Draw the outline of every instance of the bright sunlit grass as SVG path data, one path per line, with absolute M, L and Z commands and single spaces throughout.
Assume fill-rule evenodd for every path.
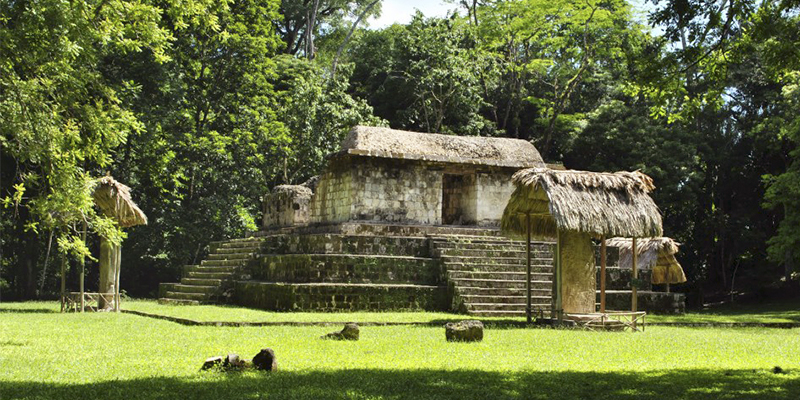
M 255 327 L 243 328 L 193 327 L 126 314 L 103 313 L 59 314 L 55 303 L 0 304 L 0 399 L 251 399 L 255 398 L 296 399 L 410 399 L 597 398 L 620 399 L 726 398 L 793 399 L 800 395 L 800 329 L 704 329 L 652 327 L 641 333 L 612 333 L 543 329 L 487 329 L 483 343 L 446 343 L 442 327 L 428 326 L 362 327 L 360 342 L 320 341 L 319 336 L 335 328 L 327 327 Z M 205 357 L 233 353 L 249 358 L 264 346 L 276 350 L 280 371 L 271 375 L 260 373 L 229 374 L 197 371 Z M 785 375 L 770 372 L 774 366 L 789 371 Z

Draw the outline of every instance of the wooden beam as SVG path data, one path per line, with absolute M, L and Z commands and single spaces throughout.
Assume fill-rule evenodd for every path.
M 80 301 L 81 313 L 85 313 L 85 256 L 81 256 L 80 259 L 80 297 L 81 295 Z M 83 225 L 82 240 L 84 245 L 86 245 L 86 239 L 88 226 L 84 219 Z
M 636 313 L 638 306 L 638 299 L 637 292 L 638 278 L 637 241 L 636 237 L 632 237 L 632 277 L 633 281 L 632 288 L 632 297 L 631 301 L 632 305 L 632 311 Z
M 561 246 L 562 248 L 562 237 L 560 229 L 557 234 L 556 249 L 556 265 L 554 278 L 556 289 L 556 312 L 558 321 L 561 322 L 563 318 L 563 310 L 562 287 L 562 273 L 563 265 Z
M 600 284 L 600 312 L 605 314 L 606 308 L 606 269 L 607 263 L 606 252 L 607 252 L 605 236 L 603 235 L 601 238 L 601 248 L 600 255 L 601 261 Z
M 527 233 L 526 248 L 527 260 L 526 264 L 527 268 L 526 279 L 526 315 L 527 323 L 530 324 L 532 323 L 532 313 L 531 306 L 532 308 L 531 293 L 531 276 L 532 272 L 531 263 L 531 229 L 530 212 L 526 216 L 526 227 Z
M 114 301 L 116 306 L 114 308 L 116 312 L 120 312 L 120 285 L 121 263 L 121 243 L 115 246 L 115 297 Z
M 61 284 L 60 289 L 61 309 L 61 313 L 65 312 L 66 280 L 66 272 L 67 256 L 62 253 L 61 268 Z

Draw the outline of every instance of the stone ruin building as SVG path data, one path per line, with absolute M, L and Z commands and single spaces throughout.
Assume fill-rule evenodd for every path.
M 162 302 L 190 304 L 224 302 L 270 310 L 431 310 L 464 312 L 476 315 L 525 315 L 525 244 L 499 235 L 500 218 L 514 188 L 511 177 L 519 169 L 546 166 L 533 144 L 519 139 L 441 135 L 359 126 L 354 128 L 343 142 L 339 151 L 328 156 L 326 169 L 303 185 L 279 185 L 264 197 L 262 229 L 247 238 L 212 243 L 207 258 L 199 264 L 184 267 L 181 283 L 162 283 L 158 294 Z M 534 246 L 532 286 L 535 308 L 550 310 L 553 261 L 553 243 L 537 242 Z

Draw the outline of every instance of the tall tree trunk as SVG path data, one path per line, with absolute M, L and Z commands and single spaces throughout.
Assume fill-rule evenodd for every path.
M 46 279 L 48 265 L 51 252 L 53 237 L 55 232 L 51 229 L 48 241 L 48 245 L 47 249 L 46 256 L 40 277 L 38 295 L 41 296 L 43 292 Z
M 331 73 L 332 80 L 335 76 L 338 62 L 341 55 L 346 45 L 349 41 L 355 30 L 359 24 L 366 15 L 380 0 L 375 0 L 368 5 L 367 5 L 354 22 L 345 38 L 339 47 L 333 61 L 332 66 L 332 75 Z

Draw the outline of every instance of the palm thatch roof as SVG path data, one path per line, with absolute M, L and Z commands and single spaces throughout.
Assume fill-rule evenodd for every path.
M 655 237 L 657 238 L 641 239 L 637 240 L 637 268 L 644 269 L 652 269 L 652 283 L 656 284 L 677 283 L 686 282 L 686 277 L 682 268 L 675 257 L 679 244 L 672 239 L 667 237 Z M 606 245 L 619 248 L 619 268 L 632 269 L 632 240 L 629 238 L 611 238 L 606 241 Z
M 140 208 L 132 201 L 129 187 L 117 181 L 110 176 L 106 176 L 98 179 L 93 195 L 96 204 L 106 216 L 116 219 L 119 225 L 124 228 L 139 225 L 146 225 L 148 221 L 146 216 Z
M 347 154 L 361 156 L 468 164 L 475 164 L 515 168 L 544 167 L 545 165 L 539 152 L 530 142 L 518 139 L 489 137 L 461 136 L 406 131 L 380 127 L 355 126 L 342 143 L 341 151 L 332 155 Z
M 533 168 L 518 171 L 512 178 L 516 187 L 504 212 L 500 227 L 505 233 L 518 236 L 526 233 L 526 215 L 530 213 L 533 237 L 556 237 L 558 230 L 588 233 L 596 237 L 606 236 L 641 237 L 654 237 L 662 235 L 662 219 L 659 211 L 649 194 L 655 187 L 650 177 L 638 171 L 630 172 L 603 173 L 569 170 L 555 170 L 543 168 Z

